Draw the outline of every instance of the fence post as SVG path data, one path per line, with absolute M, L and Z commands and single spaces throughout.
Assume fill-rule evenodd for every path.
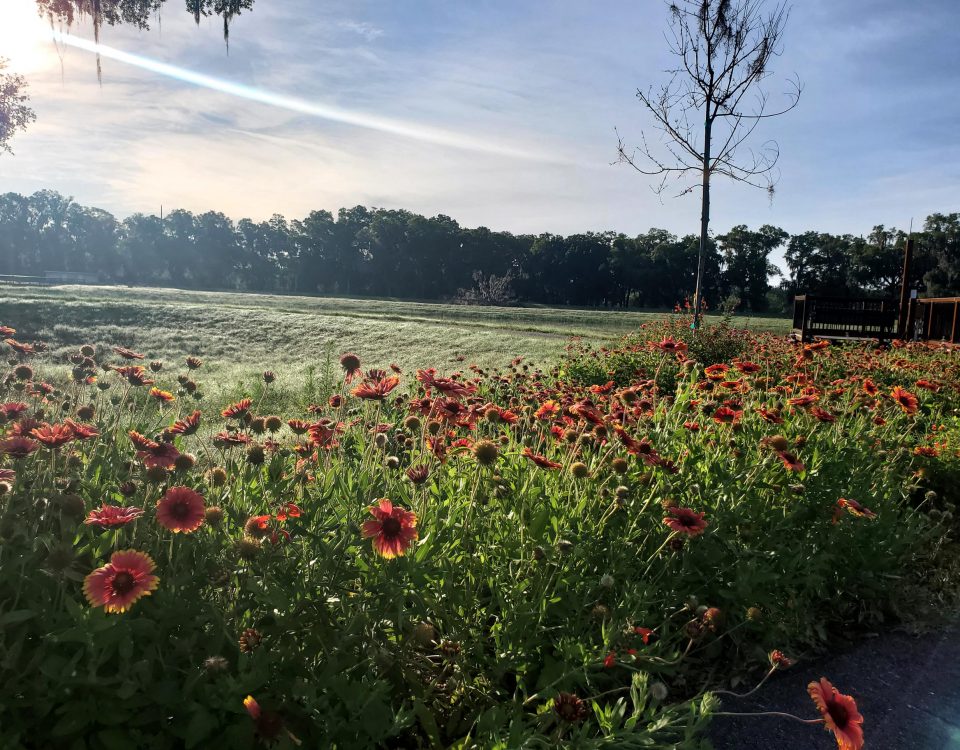
M 905 241 L 904 261 L 901 284 L 900 302 L 899 311 L 897 333 L 897 338 L 904 340 L 906 336 L 908 321 L 908 312 L 910 301 L 909 291 L 910 275 L 913 251 L 913 240 L 909 238 Z

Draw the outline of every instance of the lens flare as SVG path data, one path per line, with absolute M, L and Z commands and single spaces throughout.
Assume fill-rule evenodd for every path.
M 493 154 L 518 159 L 563 164 L 570 163 L 562 158 L 416 123 L 347 110 L 329 105 L 315 103 L 226 80 L 121 50 L 58 30 L 51 30 L 54 43 L 70 46 L 186 83 L 250 101 L 322 119 L 386 133 L 442 146 Z

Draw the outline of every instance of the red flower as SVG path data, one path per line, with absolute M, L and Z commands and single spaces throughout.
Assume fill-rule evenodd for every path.
M 76 440 L 86 440 L 99 435 L 99 430 L 94 426 L 76 422 L 69 418 L 65 420 L 64 425 L 70 428 Z
M 525 447 L 523 451 L 522 455 L 534 462 L 538 467 L 549 469 L 558 469 L 562 468 L 562 464 L 551 460 L 542 455 L 533 452 L 531 448 Z
M 128 383 L 134 386 L 141 386 L 152 385 L 155 381 L 147 377 L 145 370 L 142 366 L 127 366 L 114 368 L 115 372 L 127 379 Z
M 111 528 L 123 526 L 135 520 L 144 514 L 144 509 L 131 506 L 125 507 L 104 504 L 98 509 L 91 510 L 84 522 L 87 525 L 95 525 L 105 528 Z
M 913 414 L 917 412 L 918 408 L 918 400 L 916 396 L 908 391 L 899 386 L 895 386 L 891 392 L 891 396 L 898 404 L 905 414 Z
M 777 451 L 777 455 L 781 458 L 785 467 L 790 471 L 801 472 L 805 470 L 804 464 L 792 453 L 788 451 Z
M 301 516 L 302 512 L 299 506 L 291 502 L 288 502 L 283 505 L 281 509 L 276 515 L 276 519 L 282 522 L 290 518 L 297 518 Z
M 615 651 L 611 651 L 611 652 L 607 654 L 603 661 L 604 668 L 611 668 L 616 665 L 616 660 L 617 656 Z
M 14 328 L 4 325 L 0 325 L 0 336 L 9 337 L 15 335 L 16 331 Z
M 202 495 L 185 486 L 176 486 L 168 489 L 164 495 L 157 503 L 157 521 L 167 529 L 176 533 L 182 532 L 187 533 L 193 532 L 201 526 L 204 520 L 204 501 Z
M 764 407 L 759 407 L 754 410 L 767 422 L 773 424 L 782 424 L 785 422 L 777 410 L 768 410 Z
M 634 628 L 634 633 L 640 636 L 645 646 L 656 642 L 659 638 L 654 630 L 640 626 Z
M 306 433 L 310 427 L 310 423 L 304 420 L 296 419 L 291 419 L 286 422 L 294 434 L 301 435 Z
M 249 410 L 252 405 L 252 399 L 246 398 L 228 406 L 221 412 L 222 416 L 226 419 L 242 418 Z
M 358 356 L 352 353 L 348 353 L 341 356 L 340 363 L 345 372 L 345 382 L 350 383 L 354 377 L 361 373 L 361 363 Z
M 40 448 L 40 443 L 27 437 L 21 436 L 13 436 L 0 441 L 0 454 L 10 455 L 14 458 L 23 458 Z
M 285 730 L 282 718 L 275 712 L 262 709 L 254 698 L 249 695 L 243 700 L 243 705 L 254 722 L 257 737 L 266 744 L 272 744 L 284 731 L 293 740 L 296 745 L 302 744 L 289 731 Z
M 13 482 L 16 476 L 16 472 L 12 469 L 0 468 L 0 481 L 9 482 Z
M 699 423 L 692 421 L 685 421 L 683 424 L 684 428 L 692 432 L 696 432 L 701 429 Z
M 831 423 L 836 421 L 837 417 L 829 412 L 819 407 L 811 407 L 810 413 L 818 420 L 822 422 Z
M 373 538 L 373 547 L 382 556 L 388 559 L 404 555 L 418 537 L 416 515 L 412 512 L 399 507 L 395 507 L 389 499 L 384 498 L 379 500 L 379 505 L 369 507 L 369 512 L 373 515 L 373 519 L 365 521 L 362 526 L 362 534 L 364 538 Z
M 850 696 L 842 694 L 824 677 L 817 682 L 808 683 L 808 692 L 822 716 L 826 729 L 833 732 L 840 750 L 860 750 L 863 746 L 862 717 L 857 708 L 855 700 Z
M 915 386 L 919 388 L 933 392 L 938 392 L 941 387 L 938 383 L 924 379 L 916 380 Z
M 12 421 L 17 419 L 29 408 L 28 404 L 21 402 L 8 402 L 0 405 L 0 411 L 6 419 Z
M 761 365 L 747 361 L 742 361 L 740 362 L 735 362 L 734 365 L 739 371 L 745 374 L 751 374 L 761 371 Z
M 879 388 L 872 380 L 868 378 L 864 378 L 862 385 L 864 392 L 871 396 L 876 396 L 879 392 Z
M 608 393 L 614 388 L 615 383 L 612 379 L 603 385 L 591 385 L 589 388 L 590 392 L 596 394 L 603 394 Z
M 686 534 L 692 537 L 698 536 L 704 532 L 708 525 L 704 518 L 705 513 L 699 513 L 687 508 L 668 508 L 667 511 L 668 516 L 663 519 L 664 524 L 675 532 Z
M 741 410 L 735 410 L 726 406 L 722 406 L 714 411 L 713 416 L 714 421 L 721 424 L 736 424 L 740 419 L 743 413 Z
M 351 392 L 353 395 L 362 399 L 382 401 L 396 388 L 400 381 L 399 377 L 393 376 L 377 379 L 368 379 L 356 387 Z
M 648 342 L 651 348 L 659 349 L 661 351 L 665 353 L 673 353 L 673 354 L 686 352 L 688 347 L 686 343 L 676 340 L 671 336 L 667 336 L 658 342 Z
M 788 404 L 794 407 L 805 408 L 815 403 L 819 399 L 819 395 L 811 394 L 801 396 L 788 399 Z
M 771 665 L 776 668 L 788 668 L 794 665 L 794 660 L 786 656 L 784 653 L 777 648 L 769 653 L 768 657 Z
M 426 481 L 430 472 L 428 464 L 422 464 L 417 466 L 413 466 L 407 469 L 405 473 L 409 480 L 415 485 L 419 485 Z
M 836 509 L 833 518 L 834 524 L 838 521 L 843 511 L 845 510 L 856 517 L 859 517 L 871 519 L 876 518 L 876 514 L 869 509 L 861 505 L 858 501 L 841 497 L 838 501 Z
M 138 353 L 124 347 L 116 346 L 118 347 L 113 347 L 113 351 L 120 355 L 123 358 L 132 360 L 135 359 L 144 359 L 145 355 Z
M 192 414 L 182 419 L 175 421 L 173 425 L 168 430 L 169 433 L 175 435 L 190 435 L 196 432 L 200 425 L 201 411 L 195 410 Z
M 69 442 L 74 439 L 74 434 L 72 429 L 68 425 L 62 424 L 51 425 L 45 422 L 31 431 L 31 435 L 47 447 L 54 450 Z
M 97 569 L 86 576 L 83 587 L 84 593 L 91 606 L 101 606 L 109 613 L 123 613 L 143 596 L 148 595 L 158 587 L 159 579 L 153 572 L 156 566 L 151 557 L 143 552 L 127 550 L 113 553 L 108 564 Z

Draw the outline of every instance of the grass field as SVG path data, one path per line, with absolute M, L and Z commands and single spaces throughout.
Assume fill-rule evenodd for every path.
M 73 286 L 31 287 L 0 286 L 0 324 L 13 326 L 23 340 L 41 339 L 66 352 L 88 342 L 102 348 L 121 344 L 146 354 L 148 358 L 180 364 L 187 355 L 200 355 L 205 361 L 201 380 L 212 397 L 215 381 L 224 399 L 253 388 L 265 368 L 278 374 L 278 393 L 308 399 L 322 389 L 327 371 L 346 350 L 356 352 L 366 366 L 434 367 L 452 369 L 472 363 L 485 367 L 501 366 L 517 355 L 544 366 L 556 360 L 572 336 L 594 343 L 610 342 L 665 313 L 543 308 L 470 307 L 419 302 L 267 295 L 138 288 Z M 733 324 L 755 329 L 787 332 L 786 319 L 737 317 Z

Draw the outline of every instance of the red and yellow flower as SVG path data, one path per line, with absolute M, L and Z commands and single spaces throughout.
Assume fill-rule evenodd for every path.
M 109 563 L 95 570 L 86 576 L 83 586 L 84 593 L 91 606 L 102 607 L 109 613 L 123 613 L 142 597 L 148 595 L 157 588 L 160 579 L 153 573 L 156 567 L 154 562 L 148 554 L 133 550 L 113 552 Z

